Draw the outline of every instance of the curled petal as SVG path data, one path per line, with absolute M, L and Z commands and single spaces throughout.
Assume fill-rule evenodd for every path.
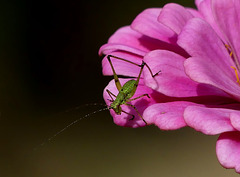
M 114 51 L 118 51 L 120 50 L 133 53 L 140 55 L 145 55 L 145 53 L 149 51 L 150 50 L 148 50 L 140 44 L 139 40 L 142 36 L 143 35 L 133 30 L 128 26 L 126 26 L 119 29 L 109 38 L 108 43 L 102 46 L 99 50 L 99 55 L 105 54 L 105 55 L 110 53 Z
M 143 56 L 147 53 L 144 51 L 140 50 L 136 48 L 125 45 L 119 44 L 111 44 L 109 43 L 104 45 L 100 48 L 99 53 L 99 55 L 103 55 L 101 54 L 107 55 L 111 53 L 119 51 L 131 53 L 134 55 L 134 54 L 136 55 Z
M 195 0 L 195 3 L 197 7 L 204 1 L 206 0 Z
M 120 51 L 127 52 L 138 55 L 143 56 L 148 52 L 158 49 L 164 49 L 168 50 L 173 51 L 183 56 L 188 56 L 184 50 L 178 46 L 174 45 L 149 37 L 138 32 L 133 30 L 133 29 L 128 26 L 121 28 L 114 33 L 110 38 L 107 44 L 103 45 L 100 49 L 99 51 L 99 55 L 105 54 L 106 55 L 115 51 Z
M 187 106 L 193 105 L 197 105 L 197 104 L 190 102 L 181 101 L 177 101 L 175 102 L 161 103 L 157 103 L 150 106 L 145 110 L 143 115 L 146 120 L 149 124 L 154 124 L 163 130 L 173 130 L 181 128 L 185 126 L 186 126 L 186 124 L 183 118 L 183 114 L 184 110 Z
M 111 59 L 114 68 L 118 76 L 119 75 L 120 75 L 136 77 L 139 75 L 140 67 L 137 66 L 128 62 L 113 58 L 112 56 Z M 140 56 L 129 53 L 118 51 L 120 52 L 114 52 L 110 53 L 111 55 L 116 56 L 121 58 L 126 59 L 137 64 L 141 65 L 142 61 L 142 57 Z M 107 56 L 106 55 L 102 61 L 102 66 L 103 70 L 102 71 L 104 75 L 113 75 L 113 73 L 109 62 L 107 58 Z
M 236 130 L 240 131 L 240 110 L 239 112 L 235 112 L 230 114 L 230 117 L 231 123 L 235 129 L 238 129 Z
M 214 135 L 222 133 L 228 131 L 235 131 L 235 130 L 230 121 L 230 113 L 234 111 L 230 109 L 216 108 L 209 108 L 197 106 L 190 106 L 185 109 L 184 114 L 184 118 L 187 125 L 195 129 L 196 130 L 208 135 Z
M 134 30 L 129 26 L 125 26 L 117 30 L 109 39 L 108 44 L 105 45 L 100 48 L 99 52 L 100 56 L 102 54 L 106 54 L 112 51 L 121 50 L 133 53 L 140 55 L 144 55 L 145 53 L 155 49 L 162 48 L 171 48 L 170 44 L 152 38 L 144 35 Z
M 157 20 L 161 10 L 160 8 L 151 8 L 145 10 L 136 17 L 132 23 L 131 26 L 133 29 L 147 36 L 166 42 L 175 44 L 176 42 L 177 37 L 175 32 L 174 32 L 169 28 L 158 22 Z
M 236 172 L 240 173 L 240 132 L 227 132 L 220 135 L 217 141 L 216 147 L 216 151 L 218 159 L 222 166 L 226 168 L 235 168 Z
M 186 8 L 193 16 L 198 18 L 202 18 L 202 16 L 199 12 L 199 11 L 193 8 Z
M 126 27 L 122 27 L 119 29 L 109 38 L 108 43 L 115 44 L 121 44 L 143 50 L 143 51 L 147 51 L 139 42 L 139 40 L 143 35 L 140 33 L 134 30 L 129 26 L 124 26 Z
M 158 21 L 162 23 L 172 29 L 175 33 L 179 34 L 184 26 L 186 24 L 189 19 L 193 18 L 193 16 L 187 9 L 180 5 L 174 3 L 170 3 L 166 5 L 165 5 L 162 10 L 158 18 Z

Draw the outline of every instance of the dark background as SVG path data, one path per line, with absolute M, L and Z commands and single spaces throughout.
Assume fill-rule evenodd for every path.
M 53 139 L 50 143 L 40 146 L 45 140 L 78 118 L 101 108 L 100 106 L 86 106 L 87 103 L 103 103 L 102 94 L 104 88 L 113 77 L 102 77 L 101 68 L 101 59 L 98 55 L 98 50 L 101 45 L 106 43 L 111 34 L 120 27 L 129 24 L 143 10 L 150 7 L 160 7 L 169 2 L 160 0 L 134 1 L 125 0 L 117 1 L 86 1 L 70 0 L 66 1 L 50 0 L 35 1 L 31 0 L 19 1 L 2 1 L 0 8 L 1 13 L 0 38 L 1 45 L 0 52 L 0 110 L 1 114 L 0 121 L 0 177 L 114 177 L 146 177 L 165 176 L 170 177 L 174 176 L 195 177 L 237 175 L 231 170 L 226 170 L 218 164 L 215 153 L 215 144 L 217 137 L 203 135 L 188 128 L 175 131 L 164 132 L 153 126 L 136 129 L 119 127 L 113 124 L 111 117 L 107 111 L 93 115 L 81 121 Z M 174 1 L 183 5 L 195 7 L 193 1 Z M 77 105 L 80 109 L 74 109 Z

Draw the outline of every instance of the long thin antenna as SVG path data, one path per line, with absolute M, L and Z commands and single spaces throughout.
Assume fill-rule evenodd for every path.
M 80 109 L 81 107 L 90 106 L 108 106 L 106 104 L 102 103 L 89 103 L 85 104 L 71 108 L 64 111 L 64 113 L 66 113 L 71 112 L 71 111 Z
M 85 116 L 82 117 L 74 121 L 65 127 L 49 138 L 41 144 L 39 145 L 40 147 L 44 146 L 47 142 L 49 142 L 54 138 L 70 127 L 72 126 L 81 120 L 90 116 L 99 112 L 101 112 L 112 108 L 107 107 L 105 108 L 103 108 L 90 113 L 85 115 Z M 38 148 L 33 149 L 35 150 Z

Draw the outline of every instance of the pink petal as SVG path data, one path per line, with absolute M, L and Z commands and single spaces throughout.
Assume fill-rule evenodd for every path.
M 129 26 L 125 26 L 120 28 L 109 38 L 108 43 L 117 44 L 122 44 L 128 46 L 134 47 L 138 49 L 140 49 L 144 51 L 148 51 L 141 45 L 140 46 L 139 40 L 143 35 L 140 33 L 134 30 Z
M 196 130 L 208 135 L 214 135 L 219 134 L 223 132 L 230 131 L 235 131 L 235 130 L 231 124 L 230 119 L 230 113 L 234 111 L 230 109 L 216 108 L 208 108 L 196 106 L 190 106 L 185 109 L 184 114 L 184 118 L 188 126 L 192 127 Z
M 202 18 L 202 15 L 200 14 L 198 10 L 191 8 L 187 8 L 185 7 L 193 16 L 198 18 Z
M 240 99 L 240 88 L 236 81 L 236 77 L 234 71 L 230 66 L 235 66 L 225 47 L 214 31 L 212 29 L 207 23 L 200 19 L 195 18 L 190 20 L 189 21 L 182 32 L 179 36 L 178 44 L 184 48 L 193 58 L 190 58 L 185 61 L 185 70 L 188 76 L 195 81 L 202 83 L 209 84 L 221 89 L 230 94 L 234 96 L 235 98 Z
M 144 57 L 144 61 L 149 65 L 153 73 L 154 74 L 161 70 L 161 73 L 153 79 L 147 67 L 144 68 L 144 76 L 145 84 L 151 88 L 166 95 L 176 97 L 186 97 L 201 96 L 208 95 L 223 96 L 227 96 L 226 93 L 210 85 L 200 84 L 191 80 L 185 73 L 184 69 L 183 64 L 186 59 L 178 54 L 169 51 L 161 50 L 156 50 L 149 53 Z
M 128 27 L 123 27 L 113 34 L 108 43 L 102 46 L 99 51 L 99 55 L 105 54 L 106 55 L 115 51 L 120 51 L 127 52 L 138 55 L 143 56 L 148 52 L 158 49 L 164 49 L 168 50 L 173 51 L 183 56 L 188 56 L 188 55 L 183 49 L 176 45 L 174 45 L 155 39 L 149 37 L 141 34 L 135 31 Z
M 200 18 L 202 18 L 211 25 L 211 26 L 221 39 L 224 40 L 224 35 L 223 35 L 221 30 L 218 25 L 215 18 L 214 17 L 212 9 L 212 0 L 204 0 L 202 1 L 197 3 L 197 5 L 199 13 L 201 13 L 202 17 Z
M 197 6 L 198 6 L 204 1 L 206 0 L 195 0 L 196 7 Z
M 145 110 L 143 115 L 146 120 L 149 124 L 154 124 L 163 130 L 173 130 L 181 128 L 185 126 L 186 126 L 186 124 L 183 118 L 183 113 L 185 108 L 190 105 L 198 105 L 196 104 L 191 102 L 177 101 L 175 102 L 161 103 L 157 103 L 150 106 Z
M 210 25 L 201 19 L 197 18 L 190 19 L 179 36 L 178 39 L 177 43 L 188 52 L 190 56 L 195 57 L 200 57 L 205 59 L 206 60 L 207 59 L 217 64 L 222 69 L 229 68 L 227 69 L 232 70 L 230 66 L 234 66 L 234 64 L 226 48 L 219 37 L 217 35 Z
M 107 44 L 106 44 L 102 46 L 101 47 L 99 51 L 99 55 L 103 55 L 101 54 L 107 55 L 113 52 L 118 51 L 128 52 L 134 54 L 138 55 L 143 56 L 147 53 L 146 52 L 138 49 L 134 47 L 131 47 L 126 45 L 118 44 L 113 44 L 109 43 Z
M 227 132 L 222 134 L 221 134 L 218 139 L 216 146 L 216 151 L 218 159 L 222 166 L 226 168 L 235 168 L 236 172 L 239 173 L 240 173 L 240 132 Z
M 100 54 L 102 53 L 106 54 L 106 47 L 109 51 L 109 47 L 112 51 L 115 50 L 122 50 L 140 55 L 143 55 L 151 50 L 164 46 L 163 43 L 161 46 L 159 40 L 155 40 L 140 33 L 134 30 L 129 26 L 126 26 L 119 29 L 109 38 L 107 46 L 102 46 L 99 52 Z M 137 52 L 139 51 L 143 52 L 141 53 Z M 130 50 L 128 49 L 131 48 Z
M 146 125 L 138 115 L 134 109 L 126 105 L 122 105 L 122 110 L 134 115 L 135 116 L 134 120 L 129 120 L 133 117 L 122 112 L 122 114 L 121 115 L 117 115 L 114 111 L 115 110 L 110 110 L 110 112 L 114 119 L 114 123 L 120 126 L 133 127 L 133 128 L 145 126 Z M 149 94 L 149 95 L 151 98 L 146 97 L 146 96 L 131 102 L 132 105 L 135 105 L 141 115 L 143 115 L 143 111 L 150 105 L 156 103 L 154 99 L 152 97 L 153 91 L 149 88 L 145 86 L 142 79 L 141 79 L 137 88 L 137 90 L 133 98 L 135 98 L 141 95 L 145 94 Z M 117 95 L 118 93 L 118 91 L 115 85 L 115 83 L 113 79 L 107 86 L 104 90 L 103 97 L 104 95 L 104 99 L 107 105 L 110 106 L 111 102 L 108 100 L 111 99 L 106 90 L 107 89 L 109 89 L 113 94 Z M 120 79 L 120 81 L 122 85 L 130 79 Z
M 122 75 L 136 77 L 138 76 L 140 71 L 140 67 L 137 66 L 128 62 L 113 58 L 111 58 L 112 63 L 115 71 L 116 71 L 117 75 Z M 123 58 L 128 60 L 137 64 L 141 64 L 142 62 L 142 57 L 137 55 L 132 54 L 123 52 L 112 52 L 111 55 Z M 102 71 L 104 75 L 113 75 L 113 73 L 111 67 L 107 58 L 107 56 L 106 55 L 102 61 L 102 65 L 103 71 Z
M 157 21 L 157 19 L 160 13 L 161 9 L 159 8 L 150 8 L 152 9 L 147 9 L 145 10 L 136 17 L 132 23 L 131 26 L 133 29 L 143 34 L 152 38 L 158 39 L 166 42 L 175 44 L 177 38 L 176 33 L 175 33 L 170 29 Z
M 145 46 L 142 45 L 139 40 L 143 37 L 143 35 L 131 29 L 130 26 L 126 26 L 119 29 L 109 38 L 108 42 L 109 43 L 102 46 L 99 51 L 99 55 L 105 54 L 105 55 L 110 53 L 114 51 L 121 50 L 128 52 L 129 52 L 140 55 L 145 55 L 149 50 L 145 47 L 149 44 L 145 42 Z
M 143 55 L 150 51 L 157 49 L 165 49 L 174 51 L 186 54 L 183 51 L 180 47 L 176 45 L 172 45 L 168 43 L 149 37 L 138 32 L 132 29 L 131 27 L 127 26 L 119 29 L 111 36 L 108 42 L 108 44 L 113 45 L 122 45 L 126 47 L 130 47 L 138 50 L 145 53 L 143 53 L 135 52 L 131 50 L 127 50 L 120 47 L 118 49 L 133 53 L 140 55 Z M 116 49 L 118 47 L 115 47 L 115 51 Z
M 230 117 L 231 123 L 235 129 L 238 129 L 236 130 L 240 131 L 240 111 L 232 113 L 231 112 Z
M 236 0 L 227 0 L 229 1 L 223 0 L 219 0 L 215 1 L 212 1 L 212 7 L 214 15 L 216 21 L 226 38 L 229 43 L 228 43 L 237 55 L 237 58 L 240 58 L 240 42 L 239 44 L 240 38 L 239 30 L 240 28 L 240 17 L 239 13 L 240 5 L 240 1 Z
M 197 57 L 193 57 L 188 59 L 187 59 L 184 64 L 186 73 L 188 74 L 191 79 L 197 82 L 202 83 L 208 84 L 216 87 L 224 91 L 230 95 L 232 95 L 235 99 L 240 100 L 240 88 L 236 81 L 235 76 L 232 72 L 231 68 L 223 70 L 217 65 L 211 61 L 207 62 L 208 61 L 203 58 Z M 226 70 L 228 69 L 229 71 Z
M 190 76 L 190 78 L 197 82 L 212 85 L 224 91 L 230 95 L 234 96 L 236 99 L 240 100 L 240 94 L 239 96 L 240 88 L 235 77 L 236 77 L 231 68 L 226 68 L 223 70 L 217 64 L 199 57 L 193 57 L 186 60 L 184 64 L 186 73 Z
M 186 9 L 182 6 L 174 3 L 169 3 L 164 6 L 158 18 L 158 21 L 162 23 L 172 29 L 175 33 L 179 34 L 186 23 L 189 19 L 193 18 L 193 15 Z

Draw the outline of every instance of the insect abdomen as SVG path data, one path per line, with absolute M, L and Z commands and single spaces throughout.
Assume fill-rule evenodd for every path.
M 133 96 L 136 90 L 136 81 L 134 80 L 129 80 L 129 81 L 125 83 L 119 92 L 115 100 L 115 102 L 117 102 L 119 104 L 123 104 L 129 99 Z
M 136 80 L 130 80 L 125 83 L 120 91 L 121 92 L 122 92 L 128 96 L 129 96 L 127 99 L 131 98 L 134 94 L 136 90 L 137 85 L 136 84 Z

